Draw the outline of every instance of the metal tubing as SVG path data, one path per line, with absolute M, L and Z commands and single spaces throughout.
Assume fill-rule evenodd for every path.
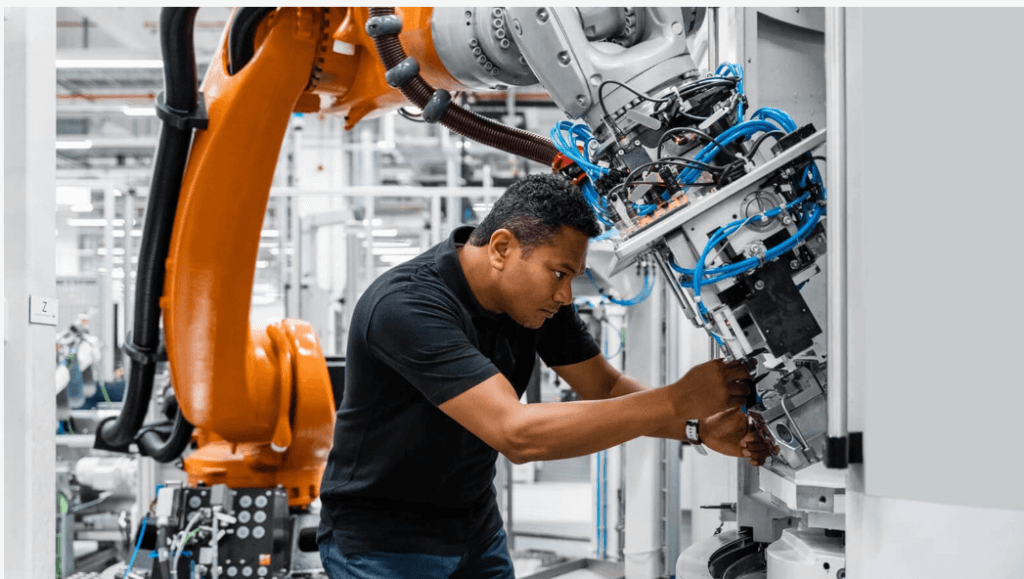
M 794 433 L 797 435 L 798 440 L 802 446 L 802 450 L 806 451 L 810 450 L 810 448 L 798 425 L 786 405 L 786 396 L 783 394 L 780 398 L 780 405 L 784 412 Z
M 686 294 L 680 285 L 677 276 L 670 267 L 661 251 L 656 250 L 651 253 L 663 276 L 667 280 L 667 284 L 671 289 L 679 304 L 694 325 L 698 325 L 695 318 L 696 306 L 688 294 Z
M 847 298 L 846 294 L 847 278 L 846 194 L 845 149 L 846 121 L 845 98 L 845 8 L 826 8 L 827 123 L 829 134 L 826 146 L 829 163 L 827 179 L 828 203 L 828 216 L 826 220 L 826 230 L 828 241 L 827 268 L 828 330 L 827 433 L 830 439 L 844 439 L 847 435 L 846 397 L 847 379 Z

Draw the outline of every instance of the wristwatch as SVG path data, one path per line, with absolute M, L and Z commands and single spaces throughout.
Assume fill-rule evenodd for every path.
M 707 455 L 707 451 L 702 444 L 699 433 L 699 419 L 690 419 L 687 420 L 685 433 L 691 447 L 693 447 L 695 451 L 702 455 Z

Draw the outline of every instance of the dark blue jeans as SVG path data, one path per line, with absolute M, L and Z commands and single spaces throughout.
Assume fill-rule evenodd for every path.
M 462 556 L 442 556 L 425 554 L 380 552 L 357 554 L 346 557 L 329 535 L 319 543 L 320 556 L 325 569 L 331 579 L 514 579 L 514 572 L 508 549 L 505 531 L 501 528 L 493 536 L 482 542 L 474 544 Z

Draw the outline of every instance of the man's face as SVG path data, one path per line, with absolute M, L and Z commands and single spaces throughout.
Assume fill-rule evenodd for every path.
M 536 329 L 555 314 L 559 308 L 572 302 L 571 279 L 583 273 L 586 263 L 586 256 L 589 240 L 586 235 L 571 227 L 564 226 L 546 243 L 535 246 L 524 260 L 518 241 L 514 243 L 516 247 L 510 252 L 501 280 L 502 293 L 504 298 L 505 312 L 515 321 L 526 328 Z

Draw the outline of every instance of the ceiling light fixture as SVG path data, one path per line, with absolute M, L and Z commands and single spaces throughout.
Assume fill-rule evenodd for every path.
M 55 63 L 58 69 L 112 68 L 129 69 L 144 69 L 163 68 L 163 61 L 159 59 L 57 59 Z
M 81 141 L 56 141 L 56 150 L 67 150 L 76 149 L 78 150 L 91 149 L 93 145 L 92 141 L 89 139 Z
M 156 116 L 156 111 L 154 107 L 135 107 L 123 106 L 122 109 L 123 113 L 128 116 Z

